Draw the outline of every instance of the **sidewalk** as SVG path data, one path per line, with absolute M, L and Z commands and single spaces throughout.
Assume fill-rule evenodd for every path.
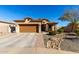
M 52 49 L 42 48 L 0 48 L 0 54 L 78 54 L 74 52 L 65 51 Z

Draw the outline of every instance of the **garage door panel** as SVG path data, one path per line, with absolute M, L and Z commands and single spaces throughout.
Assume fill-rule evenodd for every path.
M 37 26 L 31 26 L 33 25 L 29 26 L 31 25 L 27 26 L 22 26 L 21 24 L 20 28 L 20 32 L 37 32 Z

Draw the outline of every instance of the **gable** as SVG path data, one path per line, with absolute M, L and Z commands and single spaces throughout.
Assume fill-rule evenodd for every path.
M 45 20 L 42 20 L 42 24 L 45 24 L 49 22 Z
M 25 19 L 25 22 L 23 23 L 28 23 L 32 20 L 30 19 Z

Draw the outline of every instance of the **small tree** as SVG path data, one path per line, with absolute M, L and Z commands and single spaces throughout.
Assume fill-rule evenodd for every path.
M 79 11 L 76 7 L 76 9 L 69 9 L 65 10 L 64 14 L 59 18 L 60 20 L 65 21 L 69 21 L 72 25 L 72 32 L 73 32 L 75 27 L 74 27 L 77 22 L 78 20 L 79 22 Z
M 63 33 L 64 31 L 64 27 L 62 27 L 58 29 L 57 32 L 59 33 Z

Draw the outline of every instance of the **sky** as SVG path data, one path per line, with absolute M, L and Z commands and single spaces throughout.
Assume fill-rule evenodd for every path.
M 22 20 L 26 17 L 30 17 L 34 19 L 43 18 L 45 18 L 52 22 L 58 22 L 58 26 L 65 26 L 70 22 L 64 21 L 59 20 L 59 17 L 63 15 L 64 11 L 65 10 L 69 8 L 78 8 L 79 6 L 75 5 L 0 5 L 0 20 L 9 21 L 13 22 L 11 21 L 16 20 Z

